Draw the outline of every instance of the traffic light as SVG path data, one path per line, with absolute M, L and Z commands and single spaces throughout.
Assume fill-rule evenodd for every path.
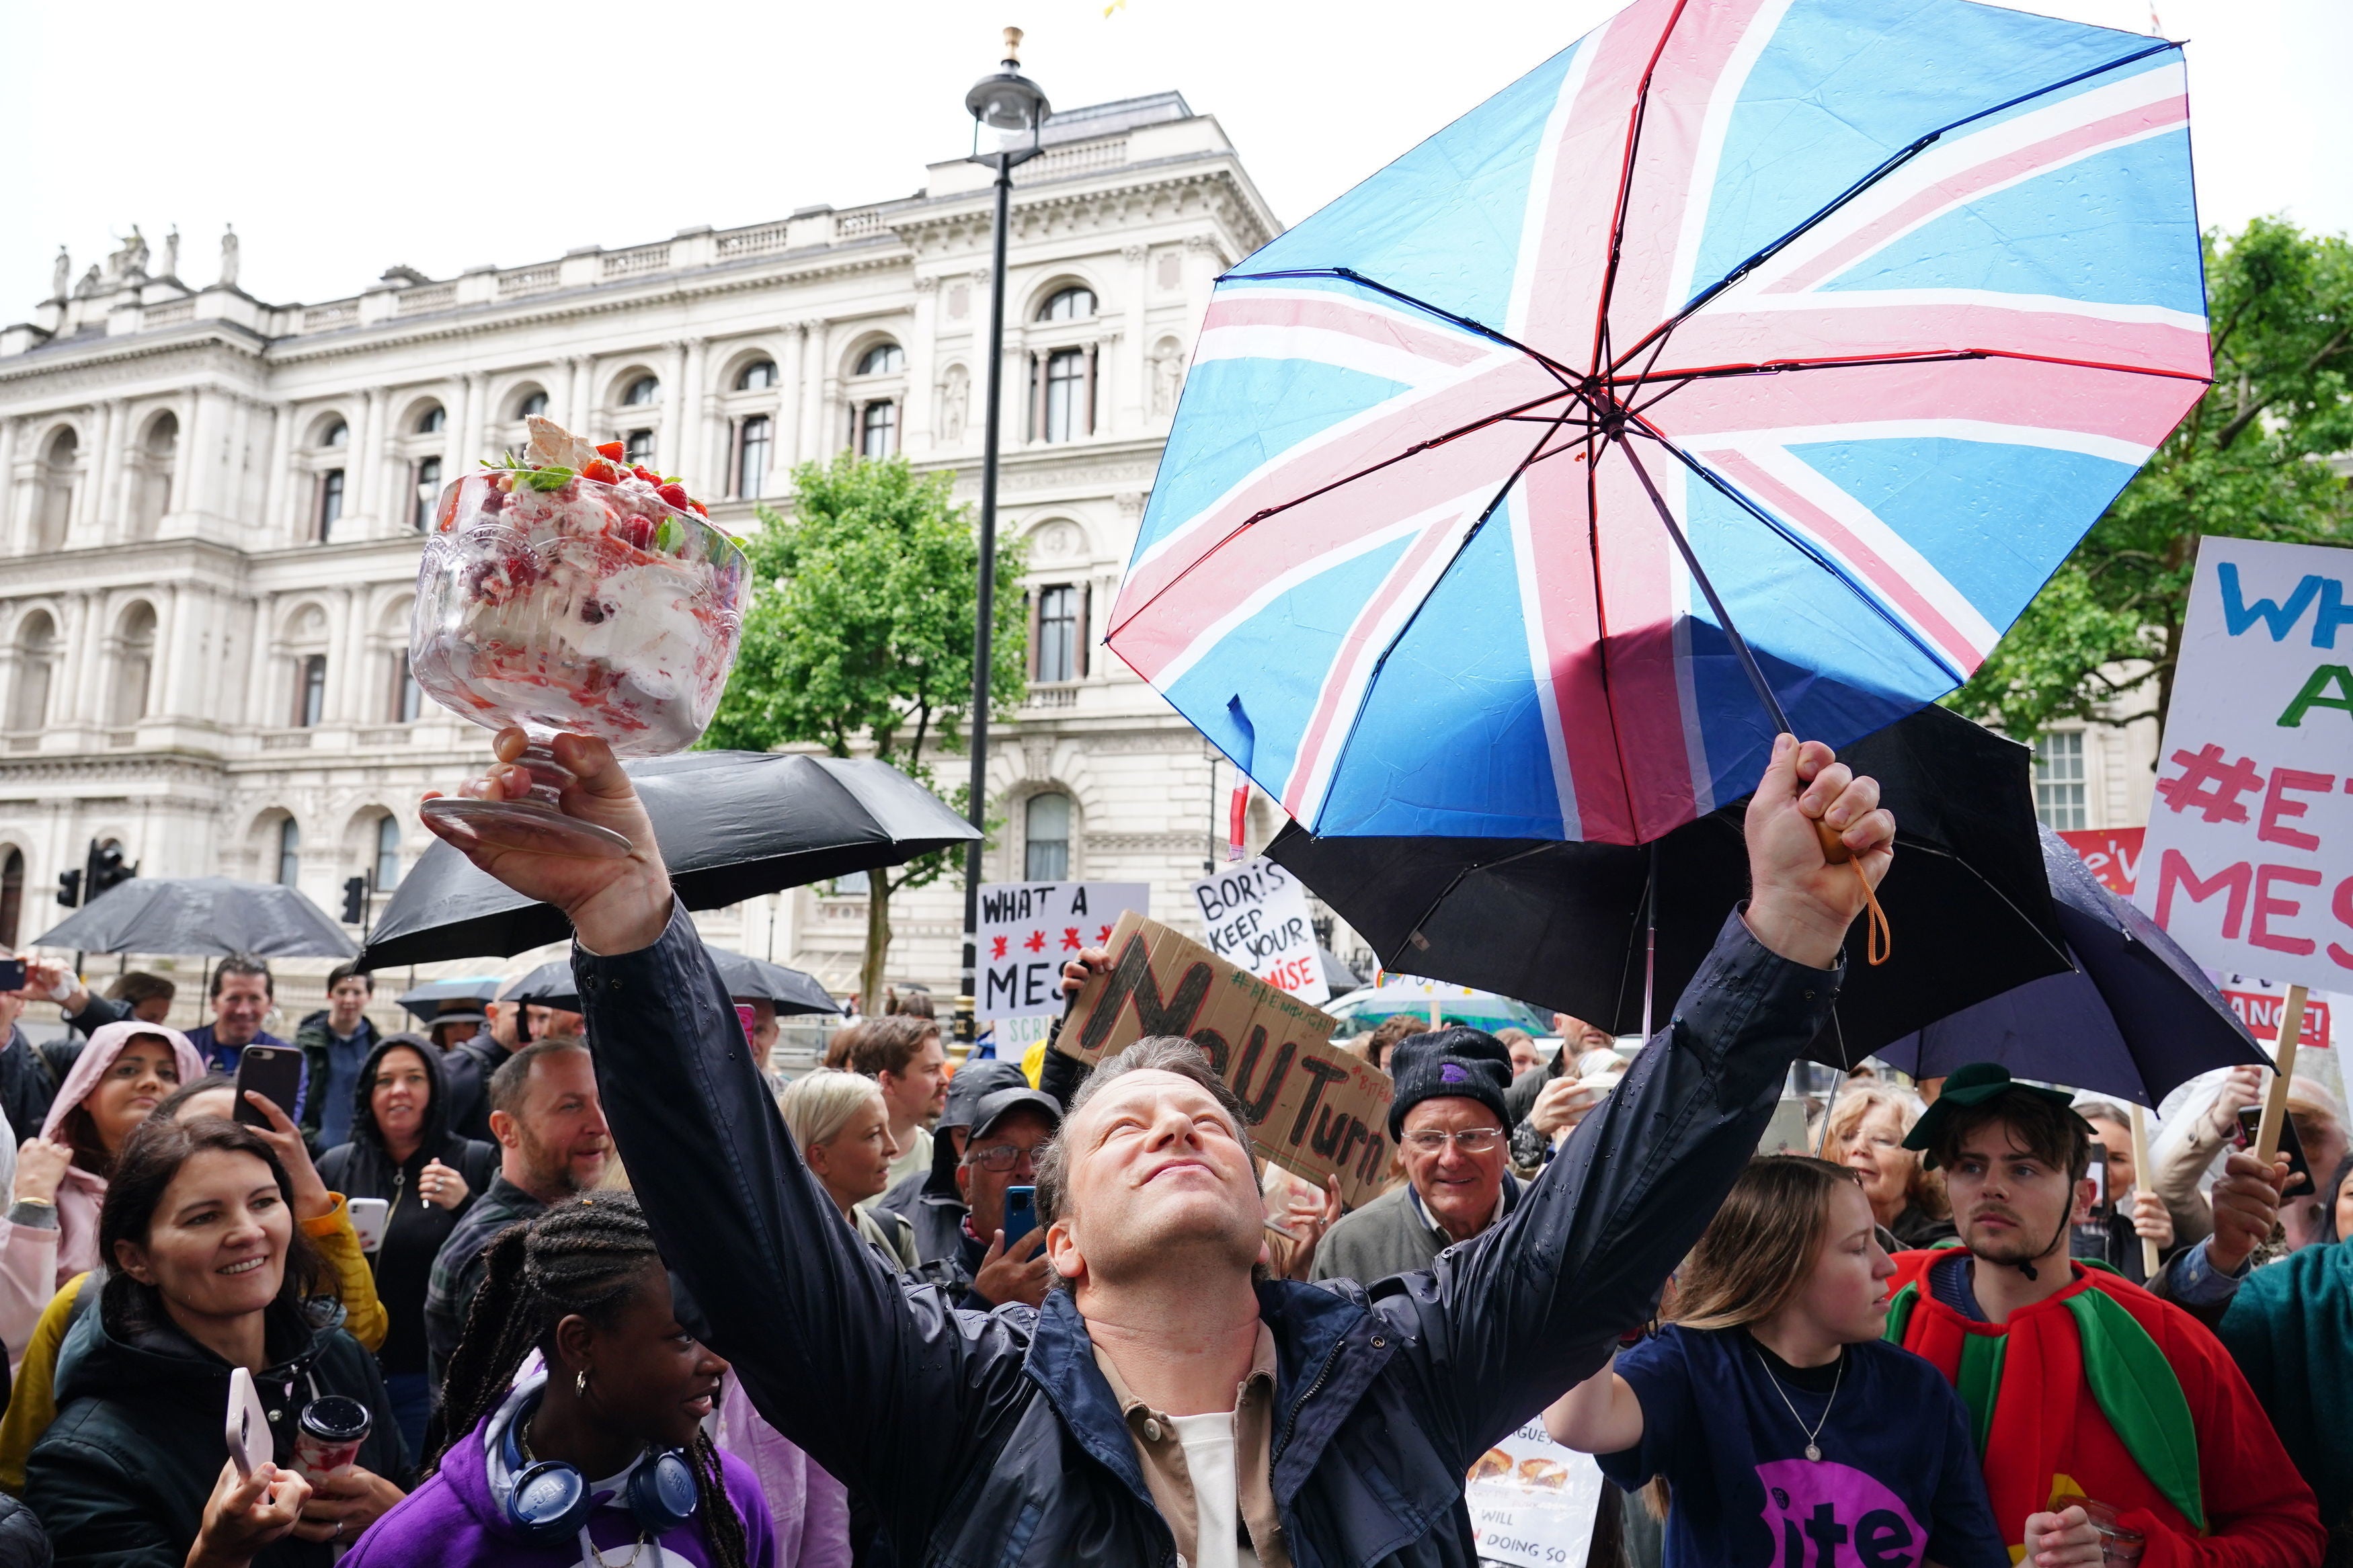
M 118 843 L 111 840 L 102 845 L 93 841 L 89 853 L 86 884 L 90 899 L 93 900 L 121 883 L 137 877 L 137 865 L 125 866 L 122 848 Z
M 81 888 L 84 873 L 80 868 L 63 870 L 58 875 L 58 889 L 57 898 L 59 907 L 69 909 L 77 907 L 80 901 Z
M 366 911 L 368 879 L 363 876 L 353 876 L 343 884 L 343 900 L 342 918 L 344 923 L 356 925 L 363 923 Z

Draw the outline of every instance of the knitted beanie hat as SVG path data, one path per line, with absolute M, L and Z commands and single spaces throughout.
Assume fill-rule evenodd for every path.
M 1512 1079 L 1509 1048 L 1487 1032 L 1458 1026 L 1406 1037 L 1396 1045 L 1389 1060 L 1395 1089 L 1388 1122 L 1392 1139 L 1398 1139 L 1405 1114 L 1422 1100 L 1440 1098 L 1462 1098 L 1476 1100 L 1494 1112 L 1499 1126 L 1508 1131 L 1513 1121 L 1505 1108 L 1504 1092 Z

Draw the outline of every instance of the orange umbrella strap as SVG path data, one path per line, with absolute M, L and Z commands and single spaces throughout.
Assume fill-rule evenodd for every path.
M 1883 965 L 1892 954 L 1892 930 L 1873 888 L 1859 861 L 1855 860 L 1838 833 L 1825 823 L 1817 820 L 1816 829 L 1826 860 L 1832 864 L 1845 863 L 1852 864 L 1861 883 L 1868 910 L 1867 960 L 1873 967 Z

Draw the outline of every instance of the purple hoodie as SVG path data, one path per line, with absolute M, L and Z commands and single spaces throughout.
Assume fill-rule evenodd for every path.
M 364 1532 L 342 1562 L 342 1568 L 404 1568 L 428 1563 L 448 1568 L 470 1564 L 512 1568 L 571 1568 L 585 1562 L 577 1536 L 544 1546 L 530 1546 L 504 1518 L 490 1494 L 485 1433 L 500 1414 L 494 1411 L 447 1453 L 438 1470 Z M 743 1523 L 750 1568 L 780 1568 L 769 1511 L 752 1470 L 733 1454 L 719 1453 L 725 1490 Z M 594 1509 L 587 1529 L 592 1543 L 617 1564 L 639 1540 L 638 1525 L 624 1506 L 609 1504 Z M 656 1538 L 660 1552 L 639 1560 L 638 1568 L 673 1568 L 677 1564 L 711 1568 L 699 1517 Z M 537 1392 L 529 1379 L 509 1403 Z

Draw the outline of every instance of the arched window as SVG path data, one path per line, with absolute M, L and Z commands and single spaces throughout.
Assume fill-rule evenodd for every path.
M 895 448 L 896 405 L 887 399 L 866 404 L 860 416 L 860 451 L 863 457 L 879 459 L 890 457 Z
M 419 416 L 414 426 L 415 432 L 418 434 L 438 433 L 446 426 L 446 411 L 442 405 L 436 403 Z
M 1096 311 L 1096 298 L 1091 289 L 1074 285 L 1059 289 L 1046 300 L 1036 319 L 1041 321 L 1050 321 L 1078 320 L 1092 317 Z
M 280 821 L 277 837 L 277 862 L 275 880 L 281 885 L 291 887 L 299 885 L 301 864 L 301 836 L 298 823 L 290 816 Z
M 1071 810 L 1070 796 L 1056 792 L 1030 796 L 1025 809 L 1025 879 L 1034 881 L 1061 880 L 1069 875 Z
M 544 416 L 548 405 L 548 395 L 543 390 L 533 389 L 522 397 L 517 406 L 515 416 L 516 419 L 525 419 L 536 416 Z
M 108 722 L 118 727 L 133 724 L 148 713 L 158 623 L 153 607 L 143 602 L 134 605 L 125 616 L 121 625 Z
M 396 887 L 400 879 L 401 828 L 397 818 L 388 814 L 377 819 L 375 837 L 374 891 L 388 892 Z
M 349 429 L 346 423 L 339 419 L 329 425 L 323 433 L 320 445 L 323 447 L 341 447 L 346 446 L 349 440 Z
M 875 344 L 865 351 L 858 360 L 855 374 L 860 375 L 874 375 L 903 373 L 905 366 L 905 356 L 902 348 L 895 342 L 885 342 Z
M 736 379 L 735 389 L 740 391 L 773 388 L 777 383 L 777 367 L 771 359 L 758 359 L 744 366 Z
M 651 466 L 654 451 L 654 431 L 642 428 L 629 431 L 625 438 L 625 460 L 633 465 Z
M 345 470 L 340 468 L 326 469 L 320 477 L 317 504 L 317 538 L 321 542 L 328 540 L 332 525 L 343 516 L 345 495 Z
M 625 390 L 622 399 L 623 405 L 647 405 L 656 402 L 659 392 L 659 378 L 646 374 L 631 381 Z
M 63 547 L 71 516 L 75 487 L 79 472 L 79 445 L 77 433 L 69 427 L 59 429 L 50 442 L 45 455 L 41 478 L 37 537 L 37 547 L 47 551 Z
M 150 538 L 169 507 L 180 432 L 177 416 L 168 411 L 158 416 L 148 427 L 138 456 L 133 519 L 134 531 L 139 538 Z
M 415 464 L 413 524 L 417 531 L 426 531 L 430 522 L 442 482 L 443 464 L 438 456 L 421 458 Z
M 739 438 L 734 493 L 738 498 L 756 498 L 763 492 L 772 446 L 772 422 L 766 415 L 747 417 L 742 423 Z
M 17 731 L 39 731 L 47 720 L 52 671 L 57 654 L 55 626 L 47 613 L 37 611 L 27 617 L 16 641 L 17 668 L 9 706 L 8 729 Z
M 7 852 L 4 864 L 0 864 L 0 944 L 14 950 L 18 943 L 26 868 L 24 856 L 20 850 L 12 847 Z
M 1047 442 L 1065 442 L 1089 431 L 1087 355 L 1082 349 L 1065 349 L 1051 353 L 1045 362 L 1041 403 L 1040 437 Z
M 297 684 L 294 724 L 299 728 L 316 727 L 322 720 L 327 666 L 325 654 L 310 654 L 301 658 L 297 666 Z
M 410 666 L 408 650 L 403 647 L 395 657 L 395 678 L 392 700 L 392 716 L 398 722 L 409 722 L 420 718 L 423 701 L 422 692 Z

